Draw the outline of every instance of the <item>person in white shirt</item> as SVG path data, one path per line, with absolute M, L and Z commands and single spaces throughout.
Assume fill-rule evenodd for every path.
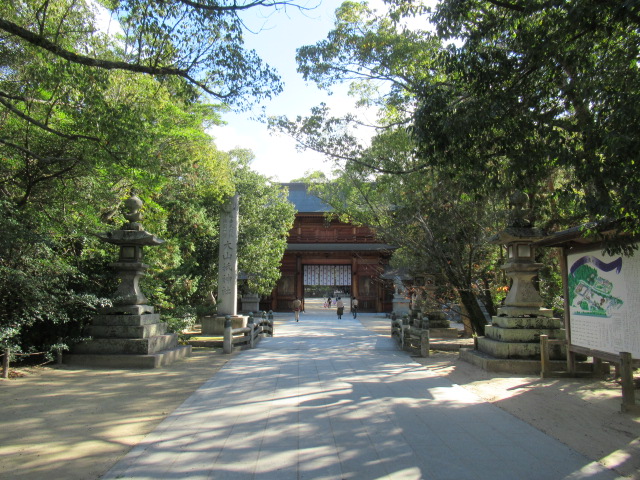
M 344 304 L 340 297 L 338 297 L 337 300 L 336 304 L 337 310 L 338 319 L 342 319 L 341 318 L 344 312 Z
M 300 321 L 299 320 L 299 315 L 301 308 L 302 304 L 301 300 L 296 297 L 296 298 L 292 303 L 292 308 L 294 312 L 296 322 Z

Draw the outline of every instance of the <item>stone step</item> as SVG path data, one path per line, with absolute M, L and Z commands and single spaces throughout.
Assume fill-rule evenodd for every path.
M 459 333 L 458 329 L 454 328 L 429 328 L 429 334 L 430 338 L 458 338 L 458 333 Z
M 526 342 L 530 342 L 534 343 L 539 342 L 540 335 L 546 335 L 551 339 L 560 339 L 564 340 L 566 338 L 564 329 L 550 328 L 500 328 L 502 327 L 487 325 L 489 326 L 485 326 L 485 337 L 504 342 L 514 342 L 519 343 Z
M 187 345 L 161 351 L 156 353 L 142 355 L 128 354 L 67 354 L 63 355 L 63 363 L 76 366 L 94 368 L 141 368 L 139 369 L 154 368 L 169 365 L 175 361 L 182 359 L 191 355 L 192 348 L 191 345 Z
M 132 325 L 92 325 L 87 328 L 88 334 L 95 339 L 102 338 L 137 339 L 144 339 L 165 334 L 167 329 L 167 323 L 160 322 L 138 326 Z
M 540 360 L 540 342 L 504 342 L 485 337 L 478 337 L 478 350 L 497 358 L 522 359 L 531 359 Z M 561 360 L 566 358 L 565 349 L 564 345 L 552 344 L 549 347 L 551 359 Z
M 541 308 L 524 307 L 514 306 L 504 306 L 498 308 L 498 316 L 517 317 L 546 317 L 550 318 L 553 317 L 553 309 Z
M 101 308 L 100 311 L 101 313 L 111 315 L 117 315 L 122 314 L 127 315 L 131 315 L 154 314 L 154 307 L 150 305 L 115 305 L 117 306 L 105 307 Z
M 167 334 L 165 335 L 159 335 L 148 338 L 139 339 L 125 338 L 96 338 L 86 342 L 81 342 L 73 347 L 72 353 L 77 354 L 129 354 L 146 355 L 156 353 L 164 350 L 176 348 L 178 345 L 178 338 L 177 334 Z
M 532 375 L 539 376 L 541 371 L 541 364 L 540 359 L 510 359 L 496 358 L 480 351 L 471 349 L 460 349 L 460 359 L 470 363 L 489 372 L 506 373 L 522 375 Z M 566 358 L 550 361 L 551 371 L 565 371 L 567 367 Z M 592 364 L 576 364 L 578 371 L 583 372 L 591 371 Z
M 519 317 L 495 316 L 492 319 L 492 324 L 503 328 L 522 329 L 559 329 L 563 327 L 563 321 L 557 318 L 539 317 Z
M 224 326 L 226 318 L 225 316 L 207 316 L 201 318 L 201 330 L 203 335 L 220 336 L 224 335 Z M 237 315 L 231 317 L 231 325 L 233 329 L 247 327 L 248 316 Z
M 138 326 L 156 323 L 160 323 L 160 314 L 103 314 L 101 315 L 95 315 L 92 319 L 92 325 L 97 326 Z

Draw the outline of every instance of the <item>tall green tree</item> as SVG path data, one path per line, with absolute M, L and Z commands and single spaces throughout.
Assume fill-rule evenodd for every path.
M 286 237 L 293 223 L 295 212 L 282 188 L 264 176 L 251 170 L 252 151 L 237 149 L 232 151 L 217 153 L 225 162 L 215 170 L 205 174 L 206 165 L 199 164 L 191 175 L 183 176 L 162 190 L 157 196 L 158 217 L 165 219 L 164 247 L 151 252 L 151 259 L 158 265 L 153 279 L 148 280 L 145 287 L 156 304 L 161 306 L 165 314 L 178 320 L 185 317 L 194 318 L 212 294 L 216 295 L 218 283 L 219 220 L 222 206 L 227 196 L 237 193 L 240 197 L 239 222 L 238 267 L 249 279 L 242 286 L 246 293 L 270 294 L 280 275 L 279 267 L 286 245 Z M 226 189 L 205 185 L 225 177 L 230 179 Z
M 266 177 L 252 170 L 251 163 L 254 157 L 253 152 L 237 149 L 229 152 L 233 163 L 236 191 L 240 196 L 240 210 L 238 257 L 238 269 L 247 276 L 246 293 L 253 293 L 267 295 L 272 292 L 280 276 L 280 266 L 287 244 L 287 238 L 295 217 L 295 208 L 288 200 L 286 190 Z
M 413 124 L 421 150 L 434 164 L 451 165 L 490 184 L 500 183 L 499 174 L 507 177 L 509 182 L 526 188 L 550 178 L 558 179 L 553 192 L 557 203 L 571 202 L 575 222 L 586 213 L 591 221 L 608 217 L 621 219 L 626 230 L 637 234 L 640 209 L 637 194 L 639 137 L 634 129 L 640 119 L 639 8 L 636 2 L 568 1 L 474 1 L 442 0 L 433 16 L 440 38 L 457 41 L 459 46 L 448 49 L 445 65 L 449 81 L 443 84 L 432 78 L 426 78 L 418 97 L 419 107 Z
M 272 9 L 292 3 L 287 1 L 262 0 L 243 2 L 185 1 L 159 2 L 148 0 L 106 0 L 100 3 L 83 0 L 43 0 L 28 2 L 5 2 L 0 9 L 0 31 L 4 32 L 8 47 L 23 51 L 35 51 L 48 54 L 52 62 L 56 59 L 96 70 L 115 70 L 152 75 L 157 78 L 178 77 L 226 103 L 246 104 L 263 97 L 269 97 L 281 89 L 274 71 L 263 64 L 255 52 L 243 49 L 243 23 L 237 13 L 247 9 L 261 7 Z M 117 34 L 117 42 L 112 42 L 96 20 L 104 19 L 105 12 L 111 23 L 111 33 Z

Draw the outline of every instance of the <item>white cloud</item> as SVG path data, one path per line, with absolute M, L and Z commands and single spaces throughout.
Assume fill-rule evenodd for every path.
M 325 156 L 309 151 L 301 153 L 296 148 L 296 141 L 285 135 L 271 135 L 265 126 L 258 124 L 244 130 L 237 128 L 246 121 L 239 121 L 237 124 L 233 123 L 223 126 L 212 127 L 209 131 L 215 138 L 215 144 L 220 150 L 227 151 L 237 148 L 251 149 L 255 155 L 255 159 L 251 165 L 254 170 L 278 181 L 285 182 L 302 177 L 309 171 L 321 170 L 329 176 L 331 169 L 331 162 L 325 160 Z
M 112 37 L 118 34 L 124 34 L 120 24 L 111 14 L 109 10 L 95 0 L 90 0 L 89 6 L 93 11 L 95 18 L 96 26 L 100 32 Z

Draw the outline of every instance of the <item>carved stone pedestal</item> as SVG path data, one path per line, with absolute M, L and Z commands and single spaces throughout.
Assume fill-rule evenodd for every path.
M 223 336 L 225 320 L 226 316 L 217 316 L 215 317 L 212 316 L 208 317 L 203 317 L 201 321 L 202 335 L 207 336 Z M 230 316 L 233 329 L 238 328 L 243 328 L 247 326 L 248 316 L 234 315 Z
M 93 339 L 76 345 L 72 350 L 72 354 L 63 356 L 64 363 L 74 365 L 93 367 L 122 368 L 155 368 L 169 364 L 178 359 L 191 355 L 191 345 L 178 345 L 178 334 L 166 334 L 166 323 L 160 322 L 160 315 L 154 313 L 132 314 L 111 313 L 96 315 L 87 332 Z
M 432 311 L 425 314 L 429 319 L 429 333 L 431 338 L 458 338 L 458 329 L 450 327 L 450 322 L 444 313 L 437 311 Z
M 260 309 L 259 303 L 260 301 L 260 296 L 256 294 L 243 294 L 241 299 L 242 311 L 244 313 L 257 313 Z
M 392 303 L 392 311 L 399 317 L 410 312 L 410 300 L 401 295 L 395 294 Z
M 551 311 L 540 309 L 536 317 L 520 317 L 500 316 L 504 313 L 500 309 L 497 316 L 492 317 L 492 325 L 485 326 L 485 336 L 478 338 L 478 349 L 496 358 L 509 359 L 529 359 L 539 361 L 540 357 L 540 335 L 548 335 L 549 339 L 565 340 L 565 331 L 562 327 L 562 320 L 555 318 L 551 318 Z M 550 347 L 550 359 L 555 360 L 562 360 L 566 358 L 565 349 L 560 345 L 553 343 Z

